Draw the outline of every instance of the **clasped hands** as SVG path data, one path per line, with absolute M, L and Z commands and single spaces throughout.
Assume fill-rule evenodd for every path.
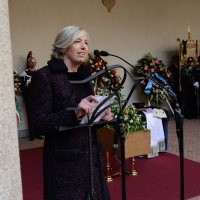
M 97 98 L 95 96 L 91 95 L 87 97 L 81 100 L 81 101 L 78 105 L 79 108 L 83 108 L 81 110 L 77 110 L 76 112 L 77 118 L 79 118 L 85 115 L 89 115 L 91 112 L 93 108 L 92 100 L 93 101 L 97 103 L 98 103 Z M 110 108 L 108 108 L 105 113 L 105 114 L 101 119 L 101 120 L 106 121 L 110 121 L 112 120 L 114 115 L 112 114 L 114 113 L 112 113 Z

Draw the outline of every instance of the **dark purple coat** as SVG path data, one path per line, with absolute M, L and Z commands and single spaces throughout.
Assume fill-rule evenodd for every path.
M 43 169 L 44 175 L 44 200 L 86 200 L 89 192 L 90 186 L 89 159 L 88 136 L 88 127 L 72 129 L 58 132 L 55 128 L 59 123 L 60 118 L 70 92 L 72 86 L 74 93 L 69 106 L 77 106 L 81 99 L 82 99 L 89 95 L 93 94 L 93 90 L 91 84 L 88 82 L 84 84 L 73 84 L 70 86 L 69 80 L 79 80 L 84 79 L 89 76 L 89 69 L 85 66 L 81 65 L 77 71 L 79 72 L 69 73 L 66 66 L 62 60 L 53 59 L 48 62 L 48 65 L 36 71 L 32 77 L 33 116 L 32 118 L 34 127 L 45 135 L 44 152 L 44 165 Z M 97 138 L 95 127 L 92 127 L 92 143 L 94 187 L 96 195 L 96 199 L 101 200 L 105 200 L 110 199 L 109 194 L 102 171 L 103 167 L 102 150 L 101 145 Z M 66 111 L 61 125 L 68 126 L 77 125 L 79 122 L 76 117 L 74 109 L 70 111 Z

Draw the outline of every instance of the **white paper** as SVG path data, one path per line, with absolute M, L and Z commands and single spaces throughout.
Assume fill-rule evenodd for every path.
M 92 100 L 93 107 L 92 111 L 89 116 L 89 120 L 90 119 L 94 111 L 100 103 L 108 97 L 109 96 L 103 96 L 95 95 L 96 99 L 97 97 L 98 102 L 99 103 L 97 103 L 93 101 Z M 112 103 L 115 97 L 114 95 L 113 97 L 106 101 L 98 110 L 96 114 L 100 111 L 107 106 Z M 82 119 L 80 123 L 80 124 L 84 124 L 88 123 L 88 117 L 86 114 Z M 100 114 L 94 121 L 95 122 L 101 121 L 99 120 L 105 115 L 106 111 L 106 110 Z
M 154 117 L 163 118 L 167 118 L 166 113 L 163 111 L 165 110 L 153 108 L 152 112 L 153 110 L 153 115 Z

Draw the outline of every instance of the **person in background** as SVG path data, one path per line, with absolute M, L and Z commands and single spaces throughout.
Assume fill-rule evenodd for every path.
M 197 64 L 194 68 L 194 82 L 195 90 L 197 98 L 197 105 L 198 117 L 199 119 L 200 109 L 200 95 L 199 97 L 200 93 L 200 87 L 199 89 L 200 81 L 200 55 L 198 58 L 198 66 Z
M 175 55 L 171 58 L 173 63 L 168 67 L 168 69 L 171 73 L 173 78 L 173 85 L 172 83 L 171 87 L 173 91 L 177 96 L 176 95 L 178 103 L 180 104 L 180 99 L 179 84 L 179 56 L 177 55 Z M 174 102 L 172 106 L 173 106 L 174 109 L 175 107 L 175 103 L 177 102 Z
M 27 118 L 28 122 L 29 134 L 29 138 L 31 142 L 32 140 L 33 142 L 34 138 L 43 139 L 34 129 L 32 125 L 31 117 L 32 113 L 32 107 L 31 88 L 31 78 L 33 74 L 36 70 L 36 60 L 33 56 L 32 58 L 32 51 L 30 51 L 27 56 L 27 69 L 22 72 L 19 76 L 21 80 L 21 89 L 25 104 L 26 108 Z
M 195 76 L 194 71 L 195 73 L 194 67 L 194 63 L 195 61 L 193 57 L 188 57 L 187 61 L 187 65 L 182 69 L 181 74 L 181 89 L 182 87 L 181 96 L 181 107 L 185 118 L 190 120 L 196 118 L 197 118 L 197 98 L 195 92 L 195 85 L 194 87 L 195 80 Z
M 92 101 L 96 102 L 97 100 L 93 92 L 93 88 L 91 82 L 79 84 L 72 84 L 68 80 L 82 80 L 90 76 L 90 69 L 83 64 L 88 53 L 89 35 L 84 29 L 74 26 L 69 26 L 62 29 L 57 35 L 54 42 L 51 56 L 51 60 L 47 61 L 48 65 L 36 71 L 32 78 L 33 114 L 32 118 L 34 126 L 41 130 L 42 134 L 45 135 L 43 157 L 44 191 L 44 200 L 85 200 L 94 198 L 89 198 L 90 186 L 90 178 L 88 134 L 88 126 L 59 131 L 55 128 L 61 123 L 61 126 L 71 126 L 78 125 L 84 115 L 90 115 L 92 108 Z M 101 145 L 97 137 L 96 130 L 96 126 L 92 126 L 92 157 L 94 193 L 97 200 L 106 200 L 110 199 L 109 193 L 102 170 L 104 166 L 103 162 Z M 76 111 L 72 110 L 65 110 L 66 103 L 73 88 L 73 94 L 69 106 L 78 107 L 82 109 Z M 106 112 L 101 120 L 108 122 L 114 118 L 110 108 Z M 64 109 L 63 121 L 60 119 Z
M 171 73 L 173 77 L 173 82 L 174 82 L 172 86 L 172 89 L 174 93 L 178 94 L 179 90 L 179 57 L 178 55 L 174 55 L 172 58 L 172 62 L 173 62 L 168 68 L 168 69 Z

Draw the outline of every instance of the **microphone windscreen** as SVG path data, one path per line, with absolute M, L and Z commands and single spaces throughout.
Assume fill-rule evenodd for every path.
M 109 54 L 109 53 L 105 51 L 101 51 L 100 54 L 102 56 L 108 56 Z
M 99 50 L 94 50 L 94 55 L 98 57 L 100 57 L 100 53 Z

